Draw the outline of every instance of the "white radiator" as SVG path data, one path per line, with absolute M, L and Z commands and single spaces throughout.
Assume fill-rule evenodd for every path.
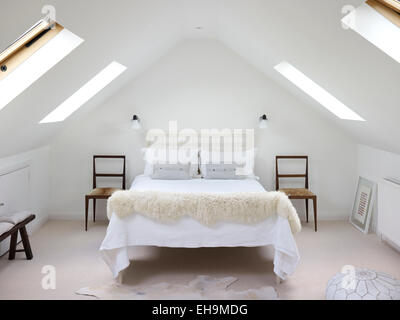
M 378 191 L 378 230 L 382 237 L 387 240 L 394 243 L 396 246 L 400 247 L 400 185 L 386 180 L 382 180 L 379 184 Z

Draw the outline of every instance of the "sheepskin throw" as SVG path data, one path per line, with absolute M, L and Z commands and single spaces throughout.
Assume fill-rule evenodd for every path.
M 253 192 L 231 193 L 183 193 L 171 192 L 127 190 L 129 191 L 116 191 L 109 199 L 107 205 L 107 215 L 110 220 L 113 213 L 122 218 L 135 213 L 139 213 L 153 219 L 163 222 L 170 222 L 178 219 L 184 216 L 190 216 L 205 225 L 211 225 L 219 221 L 228 221 L 251 224 L 256 223 L 276 214 L 284 218 L 288 219 L 292 232 L 295 233 L 301 230 L 301 226 L 299 218 L 296 211 L 288 197 L 283 192 Z

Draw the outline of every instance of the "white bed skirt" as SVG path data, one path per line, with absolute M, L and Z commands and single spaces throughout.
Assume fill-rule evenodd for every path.
M 251 225 L 223 222 L 218 223 L 211 227 L 205 226 L 190 217 L 185 217 L 173 223 L 164 224 L 150 219 L 139 214 L 133 215 L 122 219 L 113 214 L 108 227 L 106 236 L 100 248 L 102 257 L 112 271 L 114 278 L 118 277 L 119 273 L 129 266 L 134 257 L 130 255 L 130 247 L 141 246 L 150 246 L 180 248 L 219 247 L 257 247 L 271 245 L 275 248 L 274 261 L 274 271 L 282 280 L 294 272 L 299 262 L 299 253 L 287 219 L 278 216 L 274 216 L 256 224 Z

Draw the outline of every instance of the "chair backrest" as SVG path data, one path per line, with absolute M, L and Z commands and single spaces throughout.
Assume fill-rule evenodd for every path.
M 122 189 L 125 189 L 126 185 L 126 180 L 125 176 L 126 170 L 126 157 L 123 155 L 94 155 L 93 158 L 93 188 L 95 189 L 97 186 L 97 177 L 118 177 L 122 178 Z M 123 169 L 122 173 L 97 173 L 96 168 L 96 159 L 122 159 L 123 161 Z
M 308 171 L 308 156 L 276 156 L 276 161 L 275 165 L 276 171 L 276 190 L 280 189 L 279 188 L 279 179 L 282 178 L 304 178 L 305 180 L 305 187 L 307 190 L 309 186 Z M 304 159 L 306 162 L 305 174 L 280 174 L 279 171 L 279 160 L 282 159 Z

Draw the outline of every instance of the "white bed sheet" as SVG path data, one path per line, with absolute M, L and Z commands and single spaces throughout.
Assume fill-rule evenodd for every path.
M 189 217 L 184 217 L 175 222 L 169 223 L 161 223 L 139 214 L 134 214 L 122 219 L 113 214 L 108 227 L 106 236 L 100 248 L 102 256 L 115 277 L 130 264 L 130 260 L 134 259 L 129 248 L 135 246 L 147 246 L 193 248 L 202 247 L 254 247 L 270 245 L 275 247 L 274 262 L 274 272 L 282 279 L 294 272 L 299 262 L 299 252 L 287 220 L 277 215 L 256 224 L 243 224 L 227 222 L 220 222 L 210 227 L 204 225 Z M 210 180 L 202 179 L 180 180 L 154 180 L 149 177 L 141 175 L 137 177 L 132 184 L 131 189 L 140 190 L 150 190 L 180 192 L 214 192 L 218 193 L 237 192 L 248 192 L 265 191 L 261 184 L 254 179 L 234 180 Z

